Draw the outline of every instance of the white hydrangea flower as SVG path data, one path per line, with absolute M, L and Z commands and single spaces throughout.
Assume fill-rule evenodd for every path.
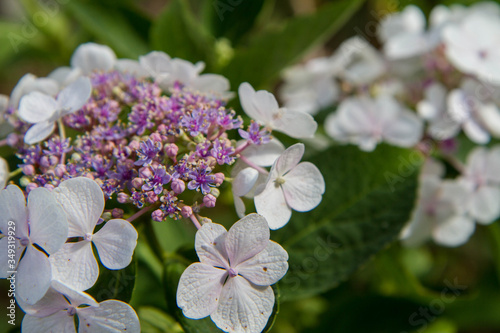
M 338 85 L 334 79 L 335 69 L 329 57 L 321 57 L 310 60 L 304 65 L 299 65 L 288 69 L 283 73 L 284 83 L 280 90 L 280 97 L 284 102 L 285 107 L 289 110 L 308 113 L 314 115 L 323 108 L 331 105 L 338 99 L 340 91 Z
M 435 243 L 445 246 L 453 247 L 462 245 L 469 240 L 475 229 L 475 221 L 466 215 L 462 205 L 467 195 L 467 187 L 459 182 L 451 180 L 441 180 L 444 173 L 444 165 L 430 159 L 424 165 L 420 179 L 420 185 L 417 204 L 412 216 L 409 222 L 401 232 L 400 237 L 406 246 L 418 246 L 429 239 L 433 239 Z
M 199 319 L 210 315 L 213 322 L 222 330 L 228 332 L 262 332 L 271 314 L 275 301 L 274 293 L 270 285 L 274 284 L 284 276 L 288 268 L 288 254 L 280 245 L 270 240 L 270 233 L 265 218 L 256 214 L 251 214 L 236 222 L 228 231 L 221 225 L 213 223 L 206 223 L 196 233 L 195 246 L 200 262 L 191 264 L 183 273 L 180 279 L 177 294 L 177 303 L 187 318 Z
M 36 188 L 29 193 L 27 205 L 25 197 L 20 188 L 14 185 L 10 185 L 0 191 L 0 232 L 5 236 L 0 239 L 0 278 L 6 278 L 12 274 L 8 272 L 16 271 L 16 298 L 28 303 L 33 304 L 42 298 L 49 288 L 52 277 L 52 270 L 46 253 L 51 255 L 60 249 L 66 241 L 68 234 L 68 223 L 62 207 L 56 201 L 51 192 L 43 188 Z M 15 240 L 9 237 L 13 231 Z
M 255 195 L 254 200 L 257 213 L 265 217 L 269 225 L 270 229 L 278 229 L 284 226 L 289 220 L 293 210 L 303 212 L 311 210 L 317 206 L 322 200 L 322 196 L 325 191 L 325 183 L 322 174 L 316 166 L 309 162 L 305 162 L 299 163 L 304 153 L 304 144 L 298 143 L 288 148 L 274 163 L 271 169 L 265 186 Z
M 418 113 L 421 117 L 429 122 L 427 133 L 433 138 L 439 140 L 445 140 L 456 136 L 460 130 L 460 123 L 455 120 L 449 115 L 447 105 L 447 98 L 448 92 L 442 84 L 438 83 L 433 83 L 425 89 L 424 96 L 426 97 L 418 103 L 416 108 L 417 108 Z
M 364 151 L 373 151 L 378 143 L 384 141 L 396 146 L 407 147 L 411 147 L 418 143 L 422 136 L 423 126 L 423 122 L 416 114 L 400 105 L 393 97 L 385 95 L 381 95 L 374 99 L 367 97 L 353 97 L 345 99 L 339 106 L 336 113 L 329 115 L 325 121 L 325 130 L 329 136 L 340 142 L 356 144 Z
M 316 131 L 317 125 L 312 116 L 307 113 L 289 110 L 285 108 L 280 108 L 274 95 L 264 90 L 255 91 L 249 83 L 245 82 L 239 86 L 239 95 L 241 104 L 244 111 L 248 116 L 256 121 L 260 124 L 265 126 L 273 130 L 276 130 L 286 134 L 291 137 L 296 138 L 305 138 L 312 137 Z
M 377 50 L 365 40 L 357 35 L 348 39 L 341 44 L 337 51 L 332 57 L 332 61 L 335 63 L 336 71 L 339 77 L 348 82 L 356 86 L 369 84 L 384 74 L 386 70 L 386 66 L 380 52 Z
M 205 67 L 204 62 L 198 62 L 194 64 L 188 61 L 182 59 L 176 58 L 171 59 L 169 55 L 163 52 L 158 51 L 154 51 L 143 56 L 139 57 L 139 63 L 145 70 L 149 76 L 153 77 L 162 89 L 167 90 L 173 87 L 176 81 L 200 92 L 212 93 L 223 98 L 229 98 L 233 96 L 233 92 L 229 92 L 230 84 L 226 78 L 220 75 L 214 74 L 200 74 Z
M 70 63 L 73 69 L 78 68 L 84 76 L 90 75 L 94 70 L 107 71 L 112 70 L 116 64 L 117 58 L 115 53 L 109 46 L 92 43 L 84 43 L 77 47 L 72 56 Z
M 445 46 L 445 52 L 447 57 L 456 68 L 465 73 L 475 75 L 483 81 L 496 84 L 500 84 L 500 54 L 500 50 L 497 46 L 500 42 L 500 20 L 495 16 L 475 13 L 465 17 L 459 24 L 451 24 L 445 27 L 442 34 Z
M 15 109 L 19 109 L 19 104 L 22 97 L 32 92 L 39 92 L 51 96 L 56 96 L 59 91 L 59 87 L 58 83 L 54 80 L 50 78 L 39 78 L 32 74 L 28 73 L 23 76 L 16 85 L 12 91 L 9 100 L 8 107 Z
M 31 305 L 19 302 L 19 305 L 26 314 L 23 319 L 21 327 L 23 332 L 40 333 L 53 332 L 76 333 L 77 329 L 75 326 L 75 315 L 78 319 L 78 333 L 84 333 L 99 332 L 106 333 L 128 332 L 135 333 L 140 332 L 140 325 L 138 317 L 134 309 L 126 303 L 116 300 L 107 300 L 99 303 L 88 294 L 74 290 L 54 280 L 51 287 L 43 298 L 38 303 Z
M 106 268 L 115 270 L 124 268 L 130 264 L 137 241 L 138 234 L 134 227 L 128 221 L 121 219 L 114 219 L 107 221 L 99 231 L 94 234 L 94 229 L 104 209 L 104 196 L 102 190 L 96 182 L 84 177 L 76 177 L 62 182 L 53 192 L 57 200 L 62 206 L 67 216 L 69 224 L 69 230 L 68 237 L 82 237 L 82 241 L 67 243 L 56 253 L 50 257 L 53 273 L 53 278 L 77 290 L 85 290 L 93 286 L 97 279 L 99 274 L 98 264 L 93 252 L 92 244 L 96 247 L 101 262 Z
M 232 187 L 233 197 L 236 210 L 238 217 L 242 218 L 245 214 L 246 208 L 241 197 L 252 198 L 254 197 L 255 192 L 260 185 L 265 183 L 267 178 L 266 174 L 260 172 L 239 159 L 234 165 L 231 174 L 233 178 Z M 241 154 L 245 159 L 259 167 L 264 167 L 271 166 L 278 157 L 284 152 L 285 148 L 282 143 L 275 139 L 272 139 L 269 143 L 262 145 L 253 145 L 246 148 Z M 241 141 L 239 144 L 244 144 L 245 141 Z
M 87 101 L 90 98 L 92 86 L 89 78 L 81 77 L 60 92 L 56 99 L 49 95 L 35 91 L 23 97 L 20 103 L 19 112 L 19 117 L 25 121 L 34 124 L 26 133 L 24 139 L 25 143 L 32 144 L 39 142 L 47 138 L 54 131 L 56 121 L 64 116 L 78 111 Z
M 4 158 L 0 157 L 0 190 L 5 188 L 9 179 L 9 167 L 7 162 Z

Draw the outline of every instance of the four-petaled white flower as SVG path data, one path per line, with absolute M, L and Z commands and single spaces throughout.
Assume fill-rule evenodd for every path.
M 400 105 L 392 96 L 384 95 L 380 95 L 375 100 L 368 97 L 353 97 L 345 99 L 339 106 L 337 112 L 328 116 L 325 122 L 325 131 L 334 139 L 344 143 L 350 143 L 357 144 L 363 151 L 373 151 L 378 143 L 384 141 L 397 146 L 406 147 L 410 147 L 418 143 L 422 136 L 423 126 L 422 120 L 414 113 Z
M 19 301 L 19 305 L 26 314 L 23 319 L 21 327 L 23 332 L 38 333 L 57 332 L 70 333 L 74 332 L 85 333 L 97 332 L 108 333 L 124 332 L 135 333 L 140 332 L 140 326 L 138 317 L 134 309 L 129 305 L 121 301 L 115 300 L 107 300 L 99 303 L 89 295 L 83 292 L 76 291 L 61 283 L 53 281 L 51 286 L 46 295 L 33 306 Z M 75 315 L 78 319 L 78 332 L 75 326 Z
M 49 95 L 36 91 L 24 96 L 21 100 L 19 110 L 19 117 L 29 123 L 35 124 L 26 133 L 24 139 L 25 143 L 32 144 L 39 142 L 49 137 L 55 128 L 55 122 L 63 116 L 76 112 L 87 102 L 91 94 L 92 86 L 89 78 L 81 77 L 60 92 L 56 99 Z
M 325 183 L 322 175 L 318 168 L 313 164 L 309 162 L 305 162 L 299 163 L 304 153 L 304 145 L 299 143 L 288 148 L 274 163 L 270 171 L 266 184 L 255 196 L 254 200 L 257 213 L 265 217 L 271 229 L 277 229 L 283 227 L 289 220 L 292 213 L 292 209 L 301 212 L 309 211 L 316 207 L 322 200 L 322 196 L 325 191 Z
M 0 157 L 0 190 L 4 188 L 5 188 L 6 185 L 9 178 L 9 167 L 7 162 L 4 158 Z
M 40 188 L 33 189 L 29 194 L 27 206 L 25 196 L 18 186 L 11 185 L 0 191 L 0 232 L 5 236 L 0 238 L 0 278 L 7 278 L 12 272 L 17 270 L 16 277 L 16 299 L 33 304 L 42 298 L 49 288 L 52 275 L 51 265 L 46 254 L 52 255 L 61 248 L 67 239 L 68 231 L 68 223 L 62 207 L 57 202 L 51 192 L 46 189 Z
M 288 110 L 285 108 L 280 108 L 274 95 L 264 90 L 255 91 L 250 84 L 245 82 L 240 85 L 239 90 L 240 101 L 243 109 L 247 115 L 262 125 L 274 130 L 282 132 L 293 138 L 308 138 L 313 136 L 317 128 L 317 124 L 311 115 L 303 112 Z
M 177 303 L 187 318 L 198 319 L 209 316 L 219 328 L 227 332 L 262 332 L 271 314 L 275 301 L 274 293 L 270 285 L 274 284 L 284 276 L 288 268 L 288 254 L 280 245 L 270 240 L 270 232 L 264 217 L 256 214 L 251 214 L 236 222 L 228 231 L 221 225 L 213 223 L 206 223 L 196 232 L 195 247 L 201 262 L 193 263 L 185 270 L 180 279 L 177 294 Z
M 69 228 L 68 237 L 82 237 L 82 241 L 67 243 L 56 253 L 50 257 L 53 273 L 53 278 L 77 290 L 85 290 L 93 286 L 97 279 L 99 274 L 98 264 L 93 253 L 92 244 L 96 247 L 101 262 L 106 268 L 115 270 L 124 268 L 130 264 L 137 241 L 138 234 L 134 227 L 127 221 L 122 219 L 114 219 L 107 221 L 99 231 L 94 234 L 94 229 L 104 209 L 104 196 L 102 190 L 96 182 L 84 177 L 80 177 L 63 181 L 53 192 L 57 201 L 61 204 L 68 218 Z

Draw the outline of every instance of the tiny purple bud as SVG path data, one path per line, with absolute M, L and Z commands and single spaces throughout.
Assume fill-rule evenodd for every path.
M 160 209 L 156 209 L 158 210 L 153 211 L 151 215 L 153 221 L 162 222 L 164 218 L 164 214 Z
M 112 211 L 112 217 L 115 218 L 122 218 L 124 214 L 124 213 L 123 209 L 115 208 Z
M 181 215 L 185 218 L 189 218 L 193 213 L 192 208 L 189 206 L 183 206 L 181 209 Z
M 66 166 L 63 164 L 58 164 L 54 170 L 55 175 L 60 178 L 66 173 Z
M 53 165 L 55 165 L 59 163 L 59 158 L 56 156 L 50 156 L 49 160 L 50 162 L 51 167 Z
M 28 193 L 32 190 L 39 187 L 38 186 L 36 183 L 29 183 L 26 187 L 26 192 Z
M 215 174 L 215 184 L 217 185 L 221 185 L 223 182 L 225 178 L 225 175 L 224 174 L 219 172 Z
M 48 157 L 47 156 L 43 156 L 40 160 L 40 165 L 45 168 L 49 168 L 51 165 L 51 164 Z
M 133 150 L 134 150 L 134 151 L 139 149 L 140 147 L 140 142 L 136 140 L 134 140 L 130 142 L 128 146 L 129 147 Z
M 35 173 L 35 169 L 33 165 L 27 164 L 29 165 L 23 165 L 22 168 L 24 174 L 28 176 L 30 176 L 34 174 Z
M 180 179 L 176 179 L 172 181 L 171 186 L 172 191 L 176 194 L 178 194 L 182 193 L 185 189 L 186 185 L 185 186 L 185 182 Z
M 155 132 L 150 135 L 151 140 L 154 142 L 160 142 L 161 144 L 162 140 L 161 135 L 159 133 Z
M 50 191 L 52 191 L 55 187 L 51 184 L 45 184 L 44 187 L 45 188 L 49 190 Z
M 17 134 L 13 133 L 12 133 L 7 136 L 6 141 L 7 145 L 14 147 L 19 141 L 19 136 Z
M 139 189 L 143 186 L 144 182 L 145 181 L 141 178 L 134 178 L 132 181 L 132 186 L 137 189 Z
M 176 144 L 170 143 L 172 144 L 166 144 L 164 150 L 165 154 L 169 157 L 173 159 L 177 156 L 179 148 L 178 147 Z
M 117 201 L 122 204 L 127 203 L 129 202 L 130 196 L 127 194 L 123 192 L 119 192 L 117 196 Z
M 211 208 L 215 207 L 216 203 L 216 197 L 211 194 L 207 194 L 203 199 L 203 204 L 204 202 L 205 207 L 210 208 Z
M 146 195 L 146 201 L 151 204 L 153 204 L 159 200 L 158 195 L 153 192 L 155 191 L 148 191 Z

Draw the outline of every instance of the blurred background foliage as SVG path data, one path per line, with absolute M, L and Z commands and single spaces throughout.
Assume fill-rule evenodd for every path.
M 370 155 L 351 147 L 335 147 L 318 155 L 309 154 L 325 176 L 327 191 L 321 205 L 309 214 L 294 214 L 292 221 L 284 228 L 271 235 L 290 252 L 290 271 L 274 290 L 281 296 L 269 325 L 271 332 L 282 333 L 309 332 L 378 332 L 477 333 L 500 332 L 500 227 L 497 223 L 479 228 L 467 245 L 452 250 L 431 245 L 414 249 L 402 248 L 395 240 L 399 231 L 408 218 L 415 200 L 418 166 L 413 166 L 403 181 L 390 189 L 385 174 L 398 172 L 402 161 L 410 158 L 411 151 L 382 146 Z M 358 34 L 376 44 L 375 33 L 378 20 L 388 13 L 401 10 L 408 4 L 417 4 L 427 15 L 436 4 L 472 3 L 477 1 L 341 0 L 143 0 L 1 0 L 0 5 L 0 93 L 8 95 L 21 76 L 28 72 L 44 77 L 57 67 L 68 65 L 72 52 L 79 44 L 90 41 L 106 44 L 113 48 L 119 57 L 135 59 L 151 50 L 162 50 L 174 57 L 206 62 L 206 71 L 223 74 L 230 79 L 233 90 L 246 80 L 258 88 L 274 91 L 284 68 L 315 56 L 329 54 L 346 38 Z M 143 332 L 217 332 L 209 319 L 195 321 L 184 318 L 175 304 L 175 289 L 180 274 L 189 263 L 197 259 L 193 250 L 194 228 L 183 221 L 159 223 L 143 220 L 138 228 L 141 236 L 132 264 L 123 271 L 108 271 L 102 267 L 98 284 L 89 291 L 97 300 L 115 298 L 130 302 L 139 313 Z M 208 217 L 229 227 L 236 219 L 228 186 L 215 210 Z M 2 279 L 0 299 L 2 308 L 7 306 L 7 283 Z M 0 332 L 11 330 L 4 317 L 0 322 Z M 18 312 L 17 323 L 21 322 L 22 312 Z M 236 112 L 242 112 L 233 101 Z

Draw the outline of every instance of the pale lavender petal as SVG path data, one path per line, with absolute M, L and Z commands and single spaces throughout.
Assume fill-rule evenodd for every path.
M 285 181 L 281 186 L 288 206 L 294 210 L 302 212 L 309 211 L 316 207 L 321 202 L 323 193 L 325 192 L 325 183 L 322 175 L 318 168 L 313 164 L 309 162 L 302 162 L 295 167 L 283 177 Z
M 40 122 L 30 127 L 30 128 L 26 133 L 24 138 L 24 142 L 29 145 L 37 143 L 44 140 L 50 136 L 53 132 L 55 128 L 55 122 L 51 121 L 43 121 L 45 122 Z
M 50 287 L 50 282 L 52 277 L 51 268 L 48 257 L 43 253 L 29 244 L 23 257 L 19 263 L 16 276 L 17 280 L 16 297 L 22 299 L 25 303 L 34 304 L 42 298 Z
M 214 223 L 206 223 L 196 232 L 195 243 L 195 248 L 201 262 L 207 264 L 218 267 L 229 269 L 228 257 L 225 246 L 225 239 L 227 231 L 222 225 Z
M 99 307 L 88 307 L 76 309 L 77 311 L 79 322 L 79 333 L 121 333 L 125 332 L 130 333 L 138 333 L 141 331 L 138 317 L 134 309 L 126 303 L 116 300 L 109 300 L 99 303 Z
M 288 269 L 288 253 L 284 250 L 282 246 L 275 242 L 270 241 L 267 247 L 259 253 L 246 261 L 239 264 L 236 268 L 239 274 L 254 284 L 262 286 L 269 286 L 279 281 L 286 273 Z

